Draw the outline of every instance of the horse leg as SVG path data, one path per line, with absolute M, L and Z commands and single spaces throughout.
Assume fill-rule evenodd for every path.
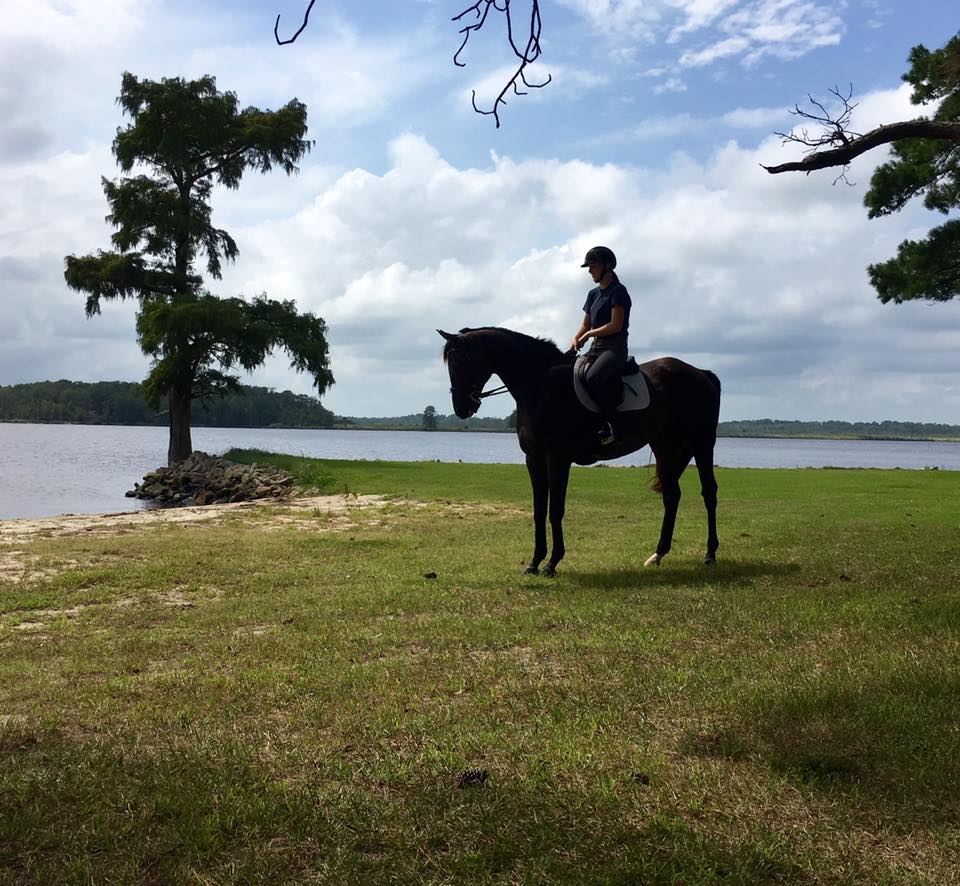
M 545 459 L 539 459 L 527 454 L 526 463 L 531 482 L 533 494 L 533 507 L 535 538 L 534 552 L 531 561 L 524 571 L 527 574 L 538 574 L 540 564 L 547 554 L 546 531 L 546 523 L 549 483 L 547 467 Z
M 676 517 L 681 497 L 680 478 L 693 454 L 682 443 L 672 440 L 667 443 L 662 441 L 654 449 L 657 460 L 657 470 L 660 483 L 664 510 L 660 535 L 655 553 L 645 561 L 645 566 L 658 565 L 671 549 Z
M 565 512 L 565 502 L 571 465 L 571 461 L 563 461 L 549 458 L 548 463 L 549 489 L 549 514 L 552 536 L 552 546 L 550 559 L 544 570 L 545 575 L 552 576 L 556 575 L 556 567 L 565 554 L 562 523 Z
M 707 513 L 708 526 L 707 551 L 704 560 L 704 565 L 713 565 L 716 561 L 716 553 L 719 546 L 716 523 L 717 497 L 717 484 L 714 473 L 713 448 L 712 444 L 707 448 L 700 449 L 695 457 L 701 484 L 701 493 Z

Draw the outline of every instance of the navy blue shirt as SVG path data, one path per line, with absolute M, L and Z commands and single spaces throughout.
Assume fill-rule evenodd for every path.
M 593 338 L 591 350 L 617 350 L 626 354 L 629 320 L 632 303 L 628 291 L 617 279 L 605 289 L 598 286 L 589 292 L 583 309 L 590 317 L 591 328 L 597 328 L 610 322 L 612 318 L 612 307 L 621 306 L 624 310 L 624 321 L 620 332 L 611 336 Z

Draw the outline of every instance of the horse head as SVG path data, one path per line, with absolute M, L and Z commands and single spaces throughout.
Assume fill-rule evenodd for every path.
M 465 334 L 470 330 L 465 329 L 456 334 L 448 333 L 438 329 L 438 333 L 446 340 L 443 352 L 443 359 L 447 365 L 451 383 L 452 400 L 455 414 L 462 419 L 470 418 L 477 412 L 481 404 L 481 392 L 493 373 L 487 361 Z

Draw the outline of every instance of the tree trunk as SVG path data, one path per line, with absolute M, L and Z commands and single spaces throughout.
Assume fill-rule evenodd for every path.
M 191 406 L 192 398 L 189 388 L 185 391 L 172 386 L 168 391 L 169 415 L 170 425 L 168 455 L 168 465 L 171 466 L 187 458 L 192 452 L 191 427 Z

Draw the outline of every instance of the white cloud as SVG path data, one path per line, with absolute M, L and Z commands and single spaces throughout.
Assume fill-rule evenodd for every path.
M 789 118 L 789 112 L 783 108 L 744 108 L 740 107 L 726 113 L 720 118 L 725 125 L 740 129 L 763 129 L 768 130 L 777 125 L 782 125 L 784 120 Z
M 335 360 L 343 356 L 351 377 L 335 365 L 340 382 L 327 399 L 333 409 L 347 413 L 405 412 L 442 399 L 445 383 L 433 329 L 495 324 L 551 336 L 564 346 L 576 323 L 588 282 L 578 267 L 582 253 L 597 241 L 610 243 L 621 257 L 622 277 L 636 299 L 631 341 L 642 356 L 671 352 L 720 372 L 726 383 L 725 415 L 756 418 L 758 413 L 796 417 L 889 418 L 892 403 L 918 419 L 960 415 L 960 394 L 942 396 L 943 373 L 960 370 L 960 305 L 937 305 L 938 336 L 930 338 L 925 305 L 881 306 L 866 282 L 865 264 L 888 256 L 904 232 L 906 218 L 867 222 L 861 203 L 862 188 L 831 187 L 831 177 L 769 176 L 759 168 L 781 149 L 772 137 L 751 151 L 729 142 L 706 165 L 683 159 L 671 172 L 656 174 L 619 166 L 497 159 L 486 169 L 456 169 L 420 138 L 408 134 L 393 144 L 391 167 L 382 176 L 353 171 L 333 184 L 293 221 L 247 231 L 244 236 L 264 243 L 271 273 L 288 275 L 301 302 L 329 319 Z M 394 396 L 378 400 L 364 380 L 386 373 L 402 373 L 408 399 L 401 408 Z M 328 229 L 331 216 L 339 221 L 335 241 L 315 234 Z M 929 383 L 916 381 L 917 366 L 933 371 Z M 917 384 L 931 397 L 929 406 L 917 402 Z M 876 96 L 872 102 L 896 106 L 897 98 Z M 866 159 L 851 177 L 865 179 Z M 900 379 L 890 354 L 907 370 Z
M 565 65 L 536 63 L 527 67 L 524 73 L 528 86 L 518 79 L 516 88 L 525 94 L 524 101 L 571 101 L 588 91 L 607 85 L 608 79 L 605 75 Z M 456 90 L 453 96 L 453 107 L 461 113 L 472 112 L 471 97 L 475 93 L 477 107 L 482 110 L 491 109 L 496 98 L 508 85 L 517 71 L 517 65 L 503 65 L 487 73 L 480 78 Z M 513 101 L 514 91 L 511 86 L 504 98 L 509 102 Z M 544 88 L 539 88 L 549 80 L 549 84 Z
M 587 19 L 596 30 L 610 38 L 615 45 L 628 41 L 661 42 L 678 47 L 677 65 L 686 68 L 699 68 L 737 57 L 744 66 L 751 66 L 766 58 L 785 60 L 798 58 L 818 48 L 838 44 L 846 31 L 836 5 L 812 0 L 646 0 L 560 0 L 563 4 Z M 667 73 L 673 66 L 657 65 L 649 72 Z M 664 84 L 658 91 L 669 91 L 672 87 Z M 674 78 L 669 83 L 676 84 L 680 81 Z
M 670 77 L 652 89 L 655 94 L 672 93 L 681 93 L 687 91 L 687 86 L 680 78 L 674 77 Z
M 845 31 L 843 22 L 833 9 L 808 0 L 759 0 L 741 6 L 717 22 L 718 37 L 711 39 L 701 48 L 688 50 L 681 55 L 679 64 L 684 67 L 700 67 L 725 58 L 740 56 L 743 64 L 749 66 L 768 56 L 784 60 L 799 58 L 817 48 L 839 43 Z
M 686 52 L 679 58 L 679 64 L 684 67 L 698 67 L 709 64 L 721 59 L 742 54 L 750 45 L 749 40 L 742 36 L 724 38 L 702 49 Z
M 647 0 L 560 0 L 561 4 L 573 10 L 585 18 L 599 31 L 622 38 L 647 40 L 652 40 L 664 15 L 668 10 L 665 3 Z
M 413 40 L 396 37 L 374 37 L 334 18 L 309 41 L 297 44 L 295 50 L 284 51 L 263 40 L 252 44 L 229 42 L 192 51 L 185 64 L 186 76 L 199 76 L 208 71 L 226 72 L 218 76 L 218 83 L 238 93 L 244 100 L 265 106 L 276 105 L 278 96 L 310 96 L 309 106 L 314 128 L 323 130 L 357 126 L 371 120 L 410 91 L 423 83 L 429 75 L 428 61 L 424 56 L 430 49 Z
M 680 0 L 674 5 L 685 13 L 686 18 L 682 23 L 672 28 L 668 38 L 668 42 L 675 43 L 685 34 L 697 31 L 711 24 L 723 13 L 736 4 L 740 0 Z
M 150 77 L 216 72 L 220 87 L 237 90 L 241 102 L 274 107 L 296 94 L 307 101 L 316 148 L 297 178 L 248 176 L 238 191 L 214 194 L 214 221 L 236 237 L 241 256 L 213 291 L 293 299 L 328 320 L 336 385 L 324 401 L 345 414 L 397 414 L 449 403 L 436 329 L 495 323 L 568 342 L 589 283 L 579 265 L 586 248 L 605 241 L 616 249 L 636 305 L 631 340 L 641 357 L 669 351 L 715 369 L 725 379 L 725 417 L 924 418 L 959 422 L 960 304 L 881 306 L 866 283 L 865 264 L 890 256 L 909 230 L 923 232 L 928 218 L 915 207 L 888 219 L 868 221 L 860 201 L 877 153 L 860 158 L 850 175 L 857 188 L 831 187 L 832 176 L 770 176 L 759 167 L 793 157 L 773 136 L 756 145 L 757 133 L 780 125 L 782 110 L 750 106 L 749 90 L 737 91 L 706 120 L 691 103 L 612 134 L 599 119 L 578 160 L 553 132 L 580 131 L 590 109 L 572 100 L 629 81 L 607 67 L 586 65 L 575 52 L 551 70 L 557 85 L 540 96 L 562 99 L 556 130 L 539 129 L 524 142 L 520 117 L 509 132 L 447 113 L 453 76 L 438 79 L 426 107 L 400 102 L 450 64 L 448 55 L 428 63 L 434 44 L 331 20 L 290 51 L 259 42 L 238 23 L 244 8 L 212 28 L 219 11 L 188 7 L 189 22 L 171 20 L 171 8 L 159 2 L 65 3 L 41 2 L 35 20 L 0 33 L 0 112 L 6 120 L 0 146 L 0 384 L 50 377 L 140 379 L 147 367 L 134 339 L 133 305 L 105 304 L 103 316 L 85 320 L 81 297 L 63 284 L 63 256 L 109 245 L 100 175 L 117 175 L 108 145 L 120 118 L 113 102 L 124 67 Z M 825 5 L 811 2 L 569 0 L 582 14 L 621 29 L 610 41 L 629 39 L 646 51 L 642 40 L 675 38 L 668 51 L 710 53 L 724 40 L 740 40 L 734 60 L 784 57 L 843 33 Z M 863 96 L 853 125 L 860 130 L 915 114 L 906 88 Z M 654 166 L 604 162 L 611 144 L 657 138 Z M 255 382 L 308 392 L 311 385 L 277 357 L 253 377 Z M 679 89 L 678 67 L 671 62 L 655 73 L 661 90 Z M 699 70 L 684 71 L 693 100 Z M 635 53 L 607 52 L 612 67 Z M 483 410 L 509 412 L 509 400 Z M 73 26 L 85 42 L 69 45 Z M 351 149 L 333 159 L 332 144 Z M 191 43 L 182 33 L 210 35 Z

